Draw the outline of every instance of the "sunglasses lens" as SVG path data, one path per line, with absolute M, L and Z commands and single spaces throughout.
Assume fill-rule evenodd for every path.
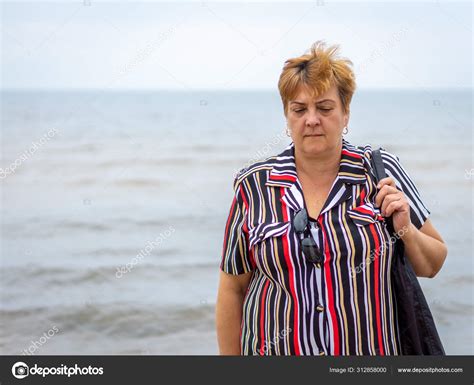
M 321 253 L 318 247 L 312 238 L 308 237 L 308 238 L 303 239 L 302 243 L 303 251 L 306 257 L 310 262 L 315 263 L 321 263 L 322 259 L 321 257 Z
M 302 239 L 301 242 L 303 252 L 308 261 L 312 263 L 320 263 L 322 260 L 322 255 L 317 245 L 311 235 L 309 235 Z M 295 231 L 300 234 L 304 233 L 307 228 L 308 224 L 308 217 L 306 209 L 304 208 L 297 212 L 293 219 L 293 224 Z
M 304 231 L 306 229 L 308 221 L 307 218 L 307 213 L 305 209 L 301 209 L 295 216 L 293 221 L 294 227 L 296 232 L 300 233 Z

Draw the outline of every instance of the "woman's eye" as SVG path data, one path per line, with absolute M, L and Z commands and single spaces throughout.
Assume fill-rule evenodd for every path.
M 332 111 L 332 108 L 319 108 L 319 110 L 324 112 L 328 112 Z M 296 113 L 301 113 L 305 111 L 307 109 L 299 109 L 295 110 L 292 110 Z

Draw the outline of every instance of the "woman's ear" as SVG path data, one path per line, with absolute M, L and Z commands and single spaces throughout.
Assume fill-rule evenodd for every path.
M 350 115 L 350 111 L 349 111 L 345 114 L 344 121 L 344 125 L 347 126 L 348 124 L 349 119 Z

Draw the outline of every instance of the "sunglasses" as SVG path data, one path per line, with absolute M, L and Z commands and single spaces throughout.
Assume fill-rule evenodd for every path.
M 293 226 L 295 230 L 299 237 L 300 243 L 304 254 L 307 260 L 311 263 L 316 263 L 318 264 L 322 262 L 322 253 L 311 234 L 308 230 L 308 215 L 306 209 L 303 208 L 297 212 L 293 219 Z

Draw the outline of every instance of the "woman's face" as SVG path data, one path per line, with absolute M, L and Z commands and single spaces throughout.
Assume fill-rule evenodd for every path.
M 328 91 L 313 99 L 305 86 L 300 86 L 296 98 L 288 102 L 287 122 L 295 148 L 299 152 L 309 156 L 327 153 L 339 147 L 341 140 L 343 128 L 348 124 L 349 114 L 344 113 L 341 101 L 338 94 L 337 88 L 334 84 Z

